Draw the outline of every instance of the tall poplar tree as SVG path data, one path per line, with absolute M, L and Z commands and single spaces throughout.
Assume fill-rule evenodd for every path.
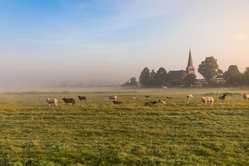
M 141 83 L 143 87 L 149 87 L 150 83 L 150 69 L 149 71 L 148 67 L 145 67 L 142 71 L 139 78 L 139 82 Z

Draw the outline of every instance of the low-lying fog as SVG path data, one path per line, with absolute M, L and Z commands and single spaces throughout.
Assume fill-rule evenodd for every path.
M 20 87 L 4 88 L 0 88 L 0 93 L 7 93 L 12 92 L 10 93 L 29 92 L 65 92 L 82 92 L 99 91 L 110 91 L 119 90 L 123 89 L 119 86 L 115 87 L 111 87 L 111 86 L 109 87 L 49 87 Z
M 116 89 L 120 88 L 120 85 L 126 82 L 130 77 L 135 76 L 131 72 L 125 73 L 120 70 L 99 70 L 99 72 L 94 72 L 85 68 L 78 70 L 72 67 L 72 69 L 67 71 L 55 68 L 53 71 L 45 70 L 36 70 L 32 69 L 26 70 L 15 70 L 13 73 L 7 70 L 0 72 L 0 76 L 1 80 L 0 85 L 0 93 L 12 92 L 43 91 L 41 92 L 47 91 L 51 92 L 52 91 L 103 91 Z M 133 73 L 139 73 L 138 71 Z M 138 79 L 138 76 L 135 77 Z

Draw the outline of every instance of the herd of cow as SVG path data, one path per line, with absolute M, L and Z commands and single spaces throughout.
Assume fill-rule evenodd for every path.
M 205 105 L 207 102 L 211 102 L 212 105 L 214 102 L 214 101 L 213 97 L 203 97 L 202 95 L 201 99 L 203 103 L 204 101 Z M 166 102 L 161 100 L 157 100 L 159 101 L 147 102 L 145 104 L 145 106 L 157 105 L 155 104 L 158 103 L 166 104 Z M 62 99 L 66 104 L 70 103 L 75 104 L 75 99 L 73 98 L 65 98 L 65 97 Z M 57 106 L 58 102 L 58 100 L 56 99 L 51 99 L 47 98 L 46 101 L 48 102 L 49 106 L 53 103 Z M 110 98 L 109 99 L 115 100 L 112 102 L 115 104 L 122 104 L 122 102 L 120 101 L 116 101 L 117 97 L 118 96 L 112 95 L 108 97 Z M 226 98 L 227 94 L 220 94 L 219 96 L 219 100 L 224 100 Z M 86 97 L 84 96 L 78 96 L 79 100 L 82 101 L 80 100 L 85 100 L 86 102 Z M 243 98 L 245 99 L 249 99 L 249 94 L 243 94 Z M 193 98 L 193 96 L 192 94 L 188 94 L 186 97 L 189 99 Z M 171 97 L 165 97 L 168 99 L 174 99 Z M 151 96 L 146 95 L 145 97 L 147 98 Z M 132 99 L 137 99 L 134 97 L 132 97 Z

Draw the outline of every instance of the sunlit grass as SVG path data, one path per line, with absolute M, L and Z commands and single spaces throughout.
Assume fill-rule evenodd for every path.
M 172 165 L 177 164 L 184 165 L 249 165 L 249 101 L 244 101 L 242 95 L 246 91 L 235 91 L 228 89 L 176 89 L 157 90 L 106 92 L 71 93 L 27 94 L 0 94 L 0 116 L 1 120 L 0 129 L 0 165 L 81 165 L 160 165 Z M 214 105 L 202 103 L 200 98 L 204 95 L 214 96 Z M 144 106 L 145 101 L 165 100 L 167 105 Z M 114 105 L 107 96 L 115 93 L 118 97 L 117 101 L 122 101 L 123 105 Z M 57 98 L 59 102 L 57 107 L 53 105 L 49 107 L 45 100 L 47 98 Z M 66 104 L 62 101 L 62 97 L 75 97 L 76 105 Z M 229 92 L 229 97 L 224 101 L 218 101 L 218 94 L 222 92 Z M 81 101 L 77 100 L 77 95 L 87 95 L 87 101 Z M 194 94 L 194 99 L 186 99 L 185 95 L 190 93 Z M 166 96 L 172 96 L 174 99 L 167 99 Z M 150 98 L 145 98 L 144 95 L 150 95 Z M 130 98 L 134 96 L 136 100 Z

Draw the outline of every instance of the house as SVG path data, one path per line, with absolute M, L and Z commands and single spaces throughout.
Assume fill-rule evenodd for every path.
M 225 82 L 226 81 L 222 78 L 211 78 L 210 81 L 210 83 L 217 84 L 224 84 Z

